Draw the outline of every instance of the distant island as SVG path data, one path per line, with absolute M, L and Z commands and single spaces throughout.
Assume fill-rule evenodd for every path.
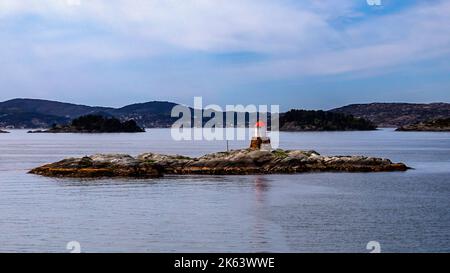
M 425 131 L 446 132 L 450 132 L 450 118 L 446 118 L 444 119 L 439 119 L 422 122 L 410 125 L 403 126 L 398 128 L 397 131 Z
M 356 118 L 351 115 L 322 111 L 292 110 L 290 112 L 284 113 L 280 116 L 280 131 L 339 131 L 362 130 L 374 130 L 377 128 L 373 123 L 362 118 Z
M 354 104 L 330 110 L 330 112 L 347 114 L 356 117 L 363 118 L 372 122 L 379 127 L 389 127 L 396 128 L 408 125 L 410 125 L 437 119 L 450 118 L 450 103 L 444 103 L 417 104 L 407 103 L 371 103 L 369 104 Z
M 54 124 L 51 129 L 45 130 L 31 131 L 28 133 L 132 133 L 145 132 L 145 130 L 137 125 L 137 124 L 134 120 L 130 120 L 122 122 L 120 120 L 113 117 L 107 117 L 100 115 L 85 115 L 87 116 L 82 116 L 75 119 L 68 125 L 58 125 Z

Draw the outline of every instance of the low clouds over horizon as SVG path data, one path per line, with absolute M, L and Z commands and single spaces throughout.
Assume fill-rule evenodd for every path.
M 384 101 L 419 102 L 450 101 L 450 76 L 450 2 L 435 0 L 412 1 L 382 0 L 382 6 L 368 6 L 365 0 L 238 0 L 78 0 L 1 0 L 0 5 L 0 100 L 21 97 L 43 98 L 88 104 L 119 106 L 134 102 L 165 100 L 191 104 L 194 96 L 203 96 L 206 103 L 279 104 L 285 109 L 293 107 L 316 108 L 330 108 L 350 103 Z

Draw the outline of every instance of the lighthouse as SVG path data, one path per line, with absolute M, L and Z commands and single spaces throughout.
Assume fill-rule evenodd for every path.
M 254 134 L 251 140 L 250 147 L 250 149 L 255 150 L 270 151 L 271 149 L 271 144 L 270 139 L 267 135 L 267 127 L 265 123 L 261 121 L 258 121 L 254 126 Z

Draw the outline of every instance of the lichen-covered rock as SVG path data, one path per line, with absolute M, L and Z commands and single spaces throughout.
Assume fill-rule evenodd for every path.
M 163 169 L 165 173 L 177 173 L 177 170 L 181 169 L 183 166 L 193 159 L 191 158 L 179 155 L 166 155 L 151 153 L 147 153 L 140 155 L 136 158 L 142 162 L 146 162 L 150 164 L 157 164 Z
M 144 178 L 162 177 L 162 168 L 156 164 L 138 160 L 128 155 L 94 155 L 90 157 L 76 158 L 71 158 L 30 170 L 30 173 L 52 177 L 94 178 L 107 177 L 121 177 Z
M 177 155 L 164 155 L 152 153 L 145 153 L 136 158 L 126 155 L 96 155 L 89 157 L 68 159 L 34 169 L 30 173 L 48 176 L 65 177 L 135 177 L 142 178 L 157 177 L 163 174 L 197 174 L 230 175 L 289 173 L 330 171 L 343 172 L 371 172 L 394 171 L 404 171 L 409 168 L 403 163 L 393 163 L 387 159 L 358 156 L 322 156 L 314 151 L 283 150 L 267 151 L 244 149 L 208 154 L 197 158 L 193 158 Z

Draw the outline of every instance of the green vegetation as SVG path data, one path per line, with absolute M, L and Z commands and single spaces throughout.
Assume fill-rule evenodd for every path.
M 290 111 L 281 115 L 280 120 L 280 129 L 286 131 L 336 131 L 359 130 L 375 130 L 376 126 L 370 121 L 360 118 L 356 118 L 351 115 L 322 111 L 294 110 L 290 110 Z
M 73 120 L 71 124 L 71 127 L 79 131 L 100 132 L 141 132 L 144 130 L 138 126 L 134 120 L 131 120 L 123 122 L 115 118 L 111 118 L 98 115 L 86 115 Z
M 44 131 L 29 131 L 32 133 L 126 133 L 145 132 L 145 130 L 138 126 L 134 120 L 130 120 L 123 122 L 113 117 L 107 117 L 100 115 L 86 115 L 75 119 L 68 125 L 61 125 L 53 124 L 51 129 Z
M 287 151 L 280 149 L 278 149 L 271 152 L 277 157 L 281 158 L 285 158 L 289 156 L 287 152 Z

